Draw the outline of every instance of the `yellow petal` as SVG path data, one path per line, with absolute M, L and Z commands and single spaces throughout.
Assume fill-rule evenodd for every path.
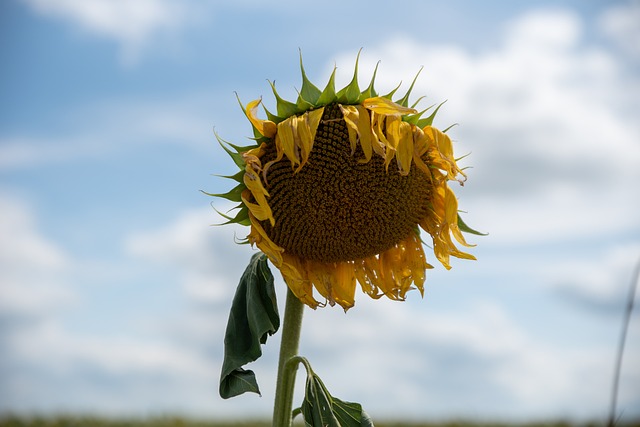
M 413 158 L 414 148 L 414 142 L 413 138 L 412 125 L 403 121 L 399 121 L 397 130 L 399 139 L 396 150 L 396 158 L 400 173 L 405 176 L 409 174 Z
M 303 114 L 296 123 L 298 138 L 295 143 L 298 144 L 301 160 L 300 164 L 296 170 L 296 174 L 306 163 L 312 150 L 318 126 L 324 111 L 324 108 L 320 108 Z
M 343 117 L 347 126 L 352 155 L 354 154 L 357 146 L 358 126 L 357 124 L 358 122 L 359 113 L 355 106 L 344 106 L 339 104 L 339 107 L 343 115 Z
M 260 197 L 265 201 L 262 203 L 253 203 L 248 201 L 248 196 L 253 193 L 247 190 L 242 193 L 241 197 L 244 204 L 255 217 L 260 221 L 264 221 L 269 220 L 272 226 L 275 225 L 275 220 L 272 214 L 272 212 L 268 204 L 264 199 L 264 195 Z
M 272 263 L 280 268 L 283 262 L 282 254 L 285 250 L 279 247 L 269 238 L 257 219 L 250 213 L 251 230 L 247 238 L 249 242 L 253 245 L 255 244 L 269 259 Z
M 295 141 L 294 131 L 297 136 L 296 125 L 296 117 L 292 116 L 281 122 L 277 126 L 277 132 L 275 140 L 276 148 L 284 153 L 290 161 L 294 167 L 300 163 L 298 156 L 298 152 Z
M 291 256 L 284 253 L 283 256 L 283 261 L 279 268 L 284 279 L 288 286 L 296 297 L 305 304 L 314 309 L 318 307 L 320 304 L 313 296 L 313 289 L 311 281 L 308 279 L 305 266 L 300 261 L 297 257 Z
M 362 104 L 364 107 L 378 114 L 389 115 L 400 115 L 413 114 L 418 113 L 416 109 L 405 107 L 395 103 L 389 99 L 381 97 L 375 97 L 373 98 L 369 98 L 364 100 Z
M 261 102 L 261 99 L 257 99 L 247 104 L 246 108 L 247 116 L 250 121 L 255 128 L 264 136 L 268 138 L 272 138 L 276 133 L 277 128 L 275 123 L 271 121 L 267 120 L 262 120 L 257 117 L 258 106 Z
M 373 110 L 370 114 L 370 120 L 369 129 L 371 133 L 372 137 L 372 147 L 374 152 L 378 155 L 384 158 L 385 156 L 387 142 L 383 132 L 380 126 L 381 121 L 383 122 L 385 116 L 376 114 Z
M 373 146 L 375 137 L 372 132 L 371 125 L 371 119 L 367 109 L 360 105 L 359 104 L 356 108 L 359 116 L 357 126 L 360 144 L 362 148 L 364 156 L 360 161 L 364 163 L 368 163 L 372 156 Z M 377 139 L 374 143 L 378 144 Z

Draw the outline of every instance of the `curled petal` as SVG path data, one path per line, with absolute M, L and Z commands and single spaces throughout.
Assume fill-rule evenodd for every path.
M 400 115 L 413 114 L 417 113 L 417 110 L 408 107 L 404 107 L 391 101 L 390 99 L 382 97 L 375 97 L 366 99 L 361 104 L 366 108 L 378 114 L 389 115 Z
M 262 120 L 257 117 L 258 106 L 261 102 L 261 99 L 257 99 L 247 104 L 246 109 L 247 116 L 250 121 L 255 128 L 264 136 L 268 138 L 272 138 L 276 133 L 276 124 L 269 120 Z

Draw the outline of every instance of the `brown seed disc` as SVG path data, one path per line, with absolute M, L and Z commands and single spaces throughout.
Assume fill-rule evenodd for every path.
M 352 154 L 346 125 L 338 105 L 333 104 L 326 107 L 315 137 L 314 144 L 307 163 L 295 174 L 290 161 L 286 157 L 268 167 L 266 188 L 270 195 L 268 199 L 275 221 L 275 226 L 271 227 L 268 221 L 261 223 L 270 239 L 287 252 L 301 258 L 325 262 L 349 261 L 368 257 L 386 251 L 411 234 L 418 223 L 428 214 L 432 192 L 430 181 L 424 173 L 413 165 L 408 176 L 401 176 L 394 159 L 386 172 L 383 159 L 374 153 L 369 163 L 357 162 L 364 157 L 360 147 Z M 263 165 L 276 158 L 275 144 L 270 143 L 261 159 Z

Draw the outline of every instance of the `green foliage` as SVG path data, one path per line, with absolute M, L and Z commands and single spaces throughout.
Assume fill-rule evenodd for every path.
M 307 377 L 305 389 L 305 397 L 300 409 L 306 426 L 311 427 L 373 427 L 373 423 L 367 413 L 363 410 L 361 405 L 357 403 L 343 401 L 331 395 L 322 381 L 311 368 L 309 362 L 304 358 L 298 358 L 304 365 L 307 371 Z
M 261 344 L 265 344 L 269 335 L 273 335 L 278 330 L 280 323 L 273 276 L 268 266 L 266 256 L 261 253 L 256 253 L 252 257 L 246 269 L 241 278 L 233 300 L 224 340 L 224 357 L 219 390 L 220 396 L 226 399 L 247 392 L 252 392 L 260 394 L 259 388 L 253 371 L 242 369 L 243 366 L 258 359 L 262 355 Z

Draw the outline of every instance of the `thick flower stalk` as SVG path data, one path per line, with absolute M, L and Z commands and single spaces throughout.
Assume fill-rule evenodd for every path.
M 433 267 L 426 260 L 423 244 L 426 234 L 430 237 L 435 256 L 447 269 L 451 268 L 450 257 L 476 259 L 471 255 L 460 250 L 457 245 L 468 246 L 462 231 L 475 233 L 459 218 L 457 198 L 448 184 L 453 181 L 463 184 L 467 177 L 454 158 L 451 138 L 445 133 L 431 125 L 440 105 L 426 117 L 408 103 L 413 84 L 403 97 L 392 100 L 396 90 L 386 95 L 378 95 L 374 89 L 375 73 L 368 87 L 360 91 L 357 80 L 357 61 L 352 81 L 340 91 L 335 90 L 335 69 L 323 91 L 308 80 L 301 62 L 302 87 L 295 103 L 282 99 L 271 83 L 276 102 L 276 115 L 267 110 L 260 99 L 241 105 L 254 130 L 256 145 L 240 147 L 218 139 L 242 170 L 231 178 L 239 182 L 235 188 L 221 196 L 239 203 L 236 216 L 226 216 L 230 222 L 250 226 L 247 242 L 261 250 L 280 271 L 287 285 L 299 300 L 313 308 L 326 303 L 340 305 L 346 310 L 353 306 L 356 286 L 373 298 L 384 296 L 394 300 L 403 300 L 410 289 L 417 289 L 423 293 L 426 270 Z M 266 118 L 259 118 L 259 106 L 264 107 Z

